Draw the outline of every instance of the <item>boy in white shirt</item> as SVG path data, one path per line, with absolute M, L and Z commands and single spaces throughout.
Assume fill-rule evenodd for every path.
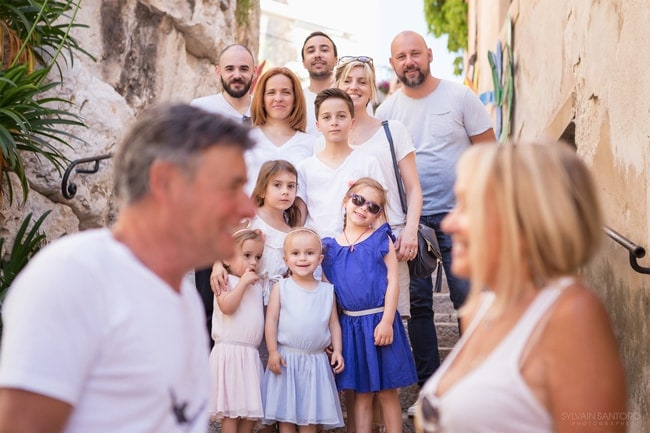
M 315 98 L 315 108 L 318 128 L 325 140 L 325 148 L 313 156 L 305 159 L 298 166 L 298 196 L 306 203 L 308 211 L 306 226 L 314 228 L 322 237 L 335 235 L 343 230 L 343 212 L 342 205 L 344 196 L 351 183 L 362 177 L 371 177 L 386 186 L 376 157 L 352 149 L 348 142 L 349 135 L 354 119 L 354 107 L 351 99 L 342 89 L 330 88 L 322 91 Z

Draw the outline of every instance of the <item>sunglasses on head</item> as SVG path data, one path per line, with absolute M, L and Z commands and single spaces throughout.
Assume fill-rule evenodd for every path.
M 365 205 L 366 209 L 372 214 L 377 215 L 382 210 L 382 206 L 374 202 L 366 200 L 364 197 L 358 194 L 351 194 L 350 198 L 352 202 L 355 206 L 361 207 Z
M 339 60 L 338 65 L 354 61 L 357 61 L 363 63 L 369 63 L 367 64 L 373 65 L 373 60 L 371 57 L 365 56 L 344 56 L 339 58 Z

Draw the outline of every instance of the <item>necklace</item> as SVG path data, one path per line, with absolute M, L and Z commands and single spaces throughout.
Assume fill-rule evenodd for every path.
M 371 228 L 369 227 L 357 237 L 354 242 L 350 242 L 348 238 L 345 229 L 343 233 L 346 241 L 349 245 L 350 246 L 349 251 L 352 252 L 354 251 L 355 244 L 359 241 L 361 237 L 367 233 Z

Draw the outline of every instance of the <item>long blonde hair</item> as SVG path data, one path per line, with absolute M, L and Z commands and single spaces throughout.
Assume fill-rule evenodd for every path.
M 467 189 L 466 205 L 472 225 L 469 230 L 471 273 L 471 300 L 490 283 L 499 288 L 499 304 L 494 305 L 500 312 L 518 296 L 523 281 L 532 280 L 536 287 L 542 287 L 560 276 L 576 274 L 596 253 L 603 237 L 603 218 L 593 177 L 584 163 L 566 143 L 533 143 L 484 144 L 473 146 L 464 153 L 458 164 L 458 173 L 471 173 L 471 181 Z M 496 223 L 498 248 L 494 251 L 489 243 L 489 230 L 494 230 L 496 225 L 487 223 L 491 217 Z M 495 263 L 496 269 L 489 269 Z M 489 259 L 496 254 L 496 259 Z

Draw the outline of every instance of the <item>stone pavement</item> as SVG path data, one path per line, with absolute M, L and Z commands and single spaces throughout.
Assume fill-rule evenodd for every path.
M 449 298 L 447 282 L 443 279 L 441 293 L 434 293 L 434 320 L 436 327 L 441 360 L 445 358 L 458 339 L 458 326 L 456 313 Z M 414 433 L 415 429 L 413 423 L 413 418 L 407 417 L 407 410 L 416 400 L 418 396 L 419 388 L 416 384 L 400 390 L 400 400 L 403 416 L 403 433 Z M 220 433 L 220 424 L 216 422 L 211 422 L 210 426 L 209 433 Z M 386 431 L 380 426 L 375 426 L 372 433 L 383 433 Z M 332 433 L 344 433 L 348 430 L 344 428 L 336 429 L 329 431 Z M 345 408 L 343 405 L 344 419 L 345 417 Z

